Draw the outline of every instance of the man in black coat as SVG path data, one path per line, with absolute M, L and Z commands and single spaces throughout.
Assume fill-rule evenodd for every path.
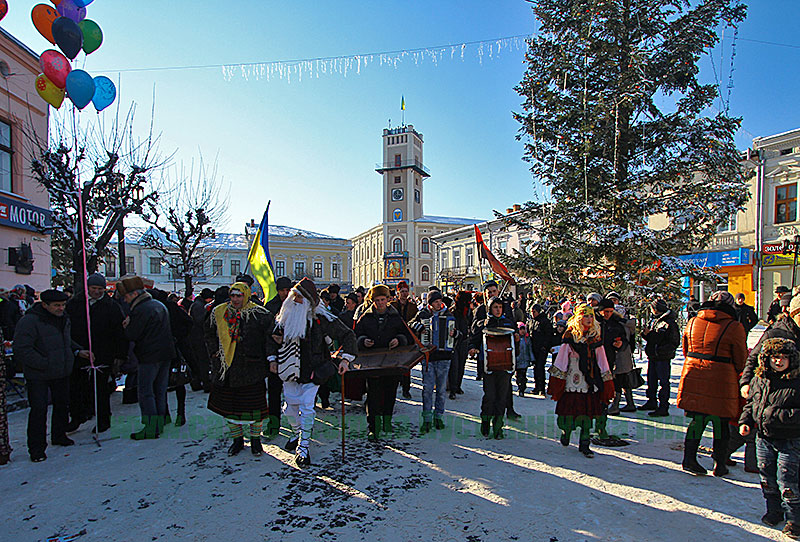
M 193 359 L 194 366 L 191 366 L 192 374 L 192 389 L 198 389 L 202 388 L 206 393 L 210 392 L 210 379 L 209 356 L 205 343 L 205 324 L 208 312 L 207 307 L 214 299 L 214 292 L 208 288 L 203 288 L 199 296 L 193 302 L 189 309 L 189 315 L 192 321 L 192 326 L 189 336 L 189 340 L 194 354 Z
M 767 323 L 772 324 L 775 322 L 782 311 L 781 306 L 781 300 L 783 296 L 787 294 L 791 295 L 789 288 L 785 286 L 780 285 L 775 288 L 775 298 L 770 305 L 767 316 Z
M 283 383 L 279 376 L 273 372 L 269 372 L 267 377 L 269 417 L 262 436 L 267 440 L 274 438 L 279 434 L 281 423 L 282 395 L 283 389 Z M 276 285 L 277 295 L 265 303 L 265 308 L 271 313 L 273 318 L 277 316 L 293 285 L 292 281 L 287 277 L 279 277 L 276 281 Z
M 69 446 L 75 443 L 66 434 L 68 418 L 70 377 L 76 355 L 89 360 L 92 354 L 87 350 L 83 350 L 71 338 L 71 330 L 69 318 L 65 313 L 67 294 L 56 290 L 46 290 L 40 294 L 41 301 L 28 310 L 18 323 L 14 335 L 13 350 L 15 358 L 23 364 L 30 408 L 27 433 L 29 454 L 33 463 L 46 460 L 46 421 L 48 405 L 48 391 L 53 403 L 51 423 L 51 441 L 53 445 Z
M 553 328 L 550 320 L 544 312 L 539 304 L 534 304 L 530 306 L 528 327 L 534 359 L 534 395 L 544 396 L 546 387 L 545 365 L 553 340 Z
M 138 361 L 138 400 L 145 428 L 130 435 L 135 440 L 158 438 L 164 424 L 167 411 L 167 391 L 171 362 L 176 354 L 167 308 L 144 290 L 143 280 L 137 276 L 123 278 L 117 285 L 117 290 L 124 296 L 125 302 L 130 305 L 130 314 L 123 322 L 127 338 L 134 343 L 133 351 Z
M 639 407 L 639 410 L 649 410 L 648 416 L 659 417 L 668 416 L 670 389 L 671 362 L 681 341 L 681 335 L 674 311 L 670 310 L 666 302 L 662 299 L 657 299 L 651 303 L 650 307 L 653 317 L 641 334 L 646 341 L 645 352 L 648 358 L 647 389 L 647 402 Z
M 758 317 L 753 307 L 745 303 L 745 295 L 742 293 L 738 293 L 735 298 L 737 318 L 739 322 L 743 325 L 746 335 L 749 334 L 750 330 L 758 323 Z
M 110 426 L 110 397 L 115 388 L 113 377 L 113 368 L 116 360 L 127 359 L 128 343 L 122 324 L 124 316 L 120 305 L 106 294 L 106 279 L 102 274 L 96 273 L 87 278 L 91 324 L 91 344 L 95 359 L 95 365 L 102 368 L 96 370 L 97 398 L 97 432 L 105 432 Z M 94 394 L 95 376 L 91 370 L 87 370 L 89 365 L 88 361 L 76 360 L 70 383 L 70 422 L 67 432 L 75 431 L 94 412 L 95 402 Z M 71 339 L 85 350 L 89 350 L 89 337 L 86 316 L 86 294 L 79 293 L 67 302 L 66 310 L 71 322 Z

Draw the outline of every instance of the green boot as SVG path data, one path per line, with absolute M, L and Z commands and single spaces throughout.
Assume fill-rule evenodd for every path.
M 499 440 L 504 438 L 503 426 L 504 424 L 504 419 L 502 415 L 494 416 L 493 421 L 493 438 Z
M 604 414 L 605 415 L 598 416 L 595 421 L 595 428 L 597 433 L 600 440 L 605 440 L 609 438 L 609 435 L 607 431 L 607 426 L 608 416 Z

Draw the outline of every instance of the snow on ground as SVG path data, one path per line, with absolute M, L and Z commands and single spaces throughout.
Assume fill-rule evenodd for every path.
M 624 448 L 593 448 L 597 456 L 588 460 L 577 451 L 577 432 L 569 449 L 558 444 L 551 399 L 515 396 L 513 403 L 524 419 L 508 424 L 505 441 L 485 440 L 478 432 L 481 385 L 474 380 L 474 365 L 468 366 L 463 395 L 447 403 L 446 429 L 420 437 L 417 430 L 421 403 L 421 374 L 413 371 L 413 400 L 397 399 L 395 436 L 376 443 L 368 443 L 362 405 L 347 403 L 348 437 L 346 461 L 342 464 L 338 400 L 331 411 L 319 411 L 311 467 L 301 470 L 294 466 L 293 457 L 282 449 L 287 433 L 267 445 L 260 460 L 251 456 L 248 446 L 238 457 L 228 458 L 220 420 L 205 409 L 206 394 L 189 392 L 186 406 L 190 424 L 170 430 L 157 441 L 135 442 L 127 439 L 139 407 L 120 404 L 120 393 L 113 394 L 114 426 L 103 438 L 101 449 L 90 439 L 91 421 L 71 437 L 78 443 L 71 448 L 49 447 L 47 462 L 30 464 L 25 446 L 26 410 L 9 413 L 13 462 L 1 469 L 0 497 L 6 517 L 0 540 L 35 541 L 87 531 L 80 541 L 257 540 L 305 541 L 315 537 L 328 541 L 407 540 L 480 542 L 513 540 L 554 542 L 587 541 L 782 540 L 781 531 L 760 524 L 764 508 L 757 475 L 742 472 L 742 450 L 734 456 L 738 463 L 726 478 L 692 477 L 680 469 L 685 419 L 673 405 L 670 418 L 650 419 L 642 412 L 609 419 L 609 429 L 631 442 Z M 673 390 L 677 390 L 682 358 L 673 362 Z M 644 402 L 644 387 L 636 392 L 637 402 Z M 710 469 L 713 460 L 706 456 L 699 460 Z M 169 394 L 174 414 L 175 397 Z

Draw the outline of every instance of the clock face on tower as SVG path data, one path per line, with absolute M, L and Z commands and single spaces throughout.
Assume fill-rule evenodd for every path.
M 399 201 L 403 200 L 404 192 L 402 188 L 394 188 L 396 189 L 392 189 L 391 195 L 392 199 L 392 201 Z

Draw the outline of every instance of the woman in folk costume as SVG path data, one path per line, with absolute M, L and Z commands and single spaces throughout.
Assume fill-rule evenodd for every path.
M 307 276 L 297 283 L 284 301 L 276 318 L 272 338 L 279 345 L 277 361 L 270 363 L 270 370 L 282 379 L 285 402 L 283 413 L 291 425 L 293 435 L 285 445 L 286 451 L 295 451 L 295 461 L 298 466 L 311 465 L 309 446 L 315 418 L 315 399 L 320 384 L 325 382 L 338 371 L 332 360 L 329 345 L 336 340 L 340 346 L 338 373 L 342 374 L 347 371 L 350 361 L 355 360 L 356 346 L 355 334 L 322 305 L 315 285 Z
M 604 414 L 604 408 L 613 398 L 615 394 L 613 379 L 607 360 L 603 343 L 600 324 L 595 317 L 594 309 L 583 303 L 576 308 L 569 320 L 562 341 L 562 346 L 550 370 L 551 377 L 549 381 L 548 392 L 556 402 L 557 425 L 562 431 L 561 444 L 568 447 L 571 433 L 574 429 L 580 428 L 579 450 L 587 457 L 594 457 L 589 448 L 589 433 L 593 420 Z
M 237 455 L 244 447 L 244 425 L 250 425 L 251 452 L 257 457 L 263 453 L 260 438 L 263 420 L 268 417 L 265 380 L 268 373 L 268 361 L 276 358 L 277 346 L 270 336 L 274 326 L 274 319 L 269 311 L 251 301 L 251 289 L 246 283 L 238 282 L 229 287 L 230 300 L 215 307 L 206 332 L 206 344 L 211 357 L 211 373 L 212 387 L 208 402 L 208 409 L 226 418 L 234 442 L 227 451 L 229 455 Z

